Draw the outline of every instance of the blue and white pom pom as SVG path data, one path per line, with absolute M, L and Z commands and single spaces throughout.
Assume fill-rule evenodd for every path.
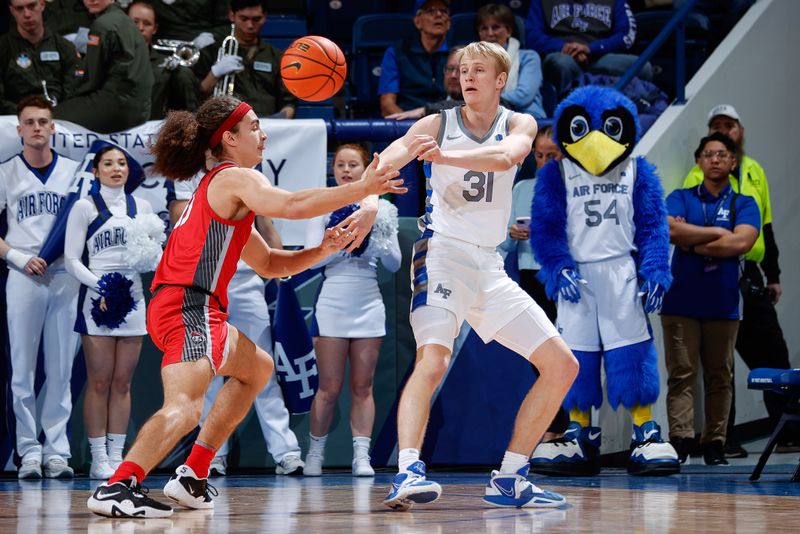
M 331 213 L 330 218 L 325 228 L 335 227 L 359 209 L 359 204 L 349 204 Z M 351 253 L 341 252 L 344 256 L 360 257 L 368 247 L 372 233 L 372 230 L 364 239 L 361 245 Z
M 151 213 L 138 214 L 132 221 L 126 231 L 126 243 L 127 249 L 126 260 L 131 269 L 139 273 L 154 271 L 160 261 L 162 253 L 162 246 L 166 238 L 164 223 L 158 215 Z
M 105 299 L 106 311 L 100 309 L 100 298 L 92 298 L 91 317 L 97 326 L 112 329 L 118 328 L 121 324 L 125 322 L 125 318 L 132 310 L 136 309 L 136 303 L 130 291 L 134 282 L 116 271 L 102 275 L 98 283 L 98 291 L 101 297 Z
M 381 198 L 379 202 L 377 216 L 374 224 L 370 233 L 371 237 L 369 244 L 368 255 L 375 257 L 379 257 L 389 252 L 394 238 L 398 231 L 398 211 L 396 206 L 390 202 Z

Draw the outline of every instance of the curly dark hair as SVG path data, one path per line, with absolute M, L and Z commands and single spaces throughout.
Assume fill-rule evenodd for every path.
M 178 180 L 185 180 L 192 177 L 205 166 L 207 149 L 212 135 L 241 102 L 234 97 L 222 96 L 209 99 L 202 104 L 195 114 L 185 111 L 173 111 L 168 114 L 150 150 L 155 157 L 154 170 L 169 179 Z M 218 158 L 222 150 L 222 143 L 212 150 L 212 155 Z M 236 133 L 238 124 L 229 130 Z

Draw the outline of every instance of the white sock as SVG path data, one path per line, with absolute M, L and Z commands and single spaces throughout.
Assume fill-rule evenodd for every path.
M 108 456 L 109 460 L 115 463 L 122 462 L 122 454 L 124 447 L 126 438 L 126 434 L 119 434 L 107 433 L 106 438 Z
M 88 439 L 90 447 L 90 451 L 92 458 L 92 463 L 100 463 L 109 460 L 106 447 L 106 436 L 101 436 L 99 437 L 89 437 Z
M 525 455 L 506 450 L 504 456 L 499 472 L 503 474 L 514 474 L 529 462 L 529 458 Z
M 324 452 L 326 443 L 328 436 L 327 434 L 323 436 L 319 437 L 313 435 L 309 433 L 310 442 L 308 454 L 311 455 L 316 455 L 324 458 Z
M 368 456 L 370 447 L 371 439 L 370 437 L 358 436 L 354 436 L 352 441 L 353 441 L 353 458 L 364 457 Z
M 420 451 L 414 448 L 408 448 L 399 450 L 398 464 L 399 472 L 403 472 L 408 470 L 408 467 L 417 461 L 419 461 Z

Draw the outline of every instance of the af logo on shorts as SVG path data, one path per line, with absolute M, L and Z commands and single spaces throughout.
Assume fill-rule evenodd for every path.
M 196 331 L 192 331 L 190 334 L 190 338 L 193 344 L 198 345 L 202 345 L 205 341 L 205 336 L 202 332 Z
M 443 299 L 447 299 L 451 294 L 452 290 L 443 287 L 441 283 L 439 283 L 434 291 L 435 294 L 441 294 Z

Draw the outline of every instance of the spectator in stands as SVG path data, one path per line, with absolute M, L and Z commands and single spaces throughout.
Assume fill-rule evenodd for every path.
M 734 191 L 753 197 L 758 205 L 761 218 L 761 230 L 754 245 L 745 256 L 743 279 L 747 288 L 743 293 L 743 314 L 736 341 L 736 349 L 749 369 L 761 367 L 790 368 L 788 349 L 775 309 L 781 295 L 779 253 L 772 226 L 772 211 L 767 178 L 763 169 L 758 162 L 744 153 L 745 129 L 741 123 L 739 114 L 733 106 L 722 104 L 712 108 L 708 116 L 709 134 L 719 132 L 730 137 L 736 145 L 736 164 L 732 170 L 731 185 Z M 735 420 L 735 407 L 732 402 L 726 449 L 728 457 L 743 457 L 747 454 L 731 433 Z M 782 401 L 779 395 L 764 391 L 764 400 L 772 425 L 776 425 L 782 413 Z M 800 436 L 795 426 L 793 435 L 786 431 L 779 441 L 780 450 L 787 452 L 800 446 Z M 703 181 L 702 168 L 695 166 L 685 179 L 683 187 L 693 187 Z
M 676 245 L 672 260 L 673 283 L 664 298 L 661 319 L 664 333 L 665 357 L 668 374 L 667 408 L 670 440 L 683 462 L 687 458 L 689 441 L 694 437 L 694 387 L 699 365 L 703 370 L 705 422 L 700 442 L 707 465 L 727 465 L 723 449 L 732 395 L 733 350 L 739 323 L 739 257 L 747 253 L 756 241 L 761 225 L 758 206 L 752 197 L 736 193 L 731 186 L 729 174 L 737 165 L 736 146 L 729 136 L 715 132 L 701 140 L 694 156 L 703 176 L 702 184 L 673 191 L 666 200 L 670 230 L 670 242 Z
M 461 46 L 456 46 L 450 49 L 446 65 L 444 71 L 444 82 L 447 95 L 444 99 L 431 103 L 406 111 L 390 114 L 385 118 L 399 120 L 418 119 L 430 114 L 437 113 L 445 109 L 449 109 L 464 104 L 463 99 L 460 82 L 459 64 L 457 54 L 463 47 Z
M 597 0 L 591 4 L 593 8 L 589 10 L 586 2 L 579 0 L 535 0 L 531 4 L 526 21 L 526 43 L 544 58 L 543 69 L 545 79 L 556 87 L 558 96 L 566 95 L 573 82 L 585 70 L 602 74 L 621 75 L 637 60 L 637 56 L 623 53 L 634 45 L 636 28 L 632 13 L 624 0 Z M 641 78 L 652 82 L 652 67 L 648 62 L 637 75 Z
M 449 0 L 425 0 L 418 3 L 413 22 L 419 32 L 418 36 L 408 38 L 388 48 L 383 57 L 378 90 L 381 113 L 384 117 L 440 100 L 446 96 L 443 79 L 448 52 L 446 36 L 450 26 Z
M 152 0 L 159 23 L 159 36 L 163 38 L 190 41 L 203 32 L 211 32 L 219 44 L 231 31 L 231 22 L 228 16 L 228 0 Z
M 228 74 L 235 74 L 234 95 L 249 103 L 259 117 L 294 118 L 297 99 L 285 88 L 280 76 L 280 64 L 282 52 L 275 47 L 261 40 L 260 32 L 266 20 L 265 0 L 231 0 L 228 16 L 234 27 L 234 35 L 238 43 L 238 51 L 236 55 L 226 55 L 217 61 L 218 47 L 212 46 L 204 47 L 194 71 L 201 80 L 201 92 L 208 97 L 213 93 L 216 85 Z
M 534 192 L 535 177 L 529 175 L 515 184 L 512 193 L 512 208 L 509 221 L 509 233 L 505 242 L 500 245 L 501 249 L 508 254 L 516 254 L 516 261 L 519 274 L 519 284 L 543 309 L 551 321 L 555 322 L 556 314 L 556 307 L 554 302 L 548 299 L 543 285 L 536 277 L 539 271 L 540 267 L 534 258 L 530 242 L 530 229 L 531 209 Z M 533 144 L 533 153 L 538 171 L 549 161 L 554 160 L 558 161 L 562 159 L 562 154 L 552 139 L 553 132 L 551 126 L 547 126 L 538 131 Z
M 0 37 L 0 115 L 12 115 L 16 113 L 18 102 L 27 96 L 37 94 L 44 95 L 54 104 L 69 98 L 75 89 L 74 71 L 77 58 L 74 46 L 68 41 L 45 27 L 43 20 L 45 5 L 44 0 L 10 0 L 9 9 L 15 21 L 8 33 Z
M 159 120 L 164 118 L 168 110 L 183 110 L 194 111 L 199 107 L 200 101 L 199 82 L 189 65 L 180 65 L 177 57 L 166 55 L 153 48 L 153 37 L 158 31 L 158 27 L 155 10 L 150 2 L 142 0 L 136 0 L 129 5 L 127 13 L 136 25 L 149 48 L 150 64 L 154 79 L 151 97 L 151 105 L 150 120 Z
M 145 122 L 150 117 L 150 99 L 154 76 L 150 68 L 147 46 L 137 28 L 120 7 L 111 0 L 83 0 L 86 7 L 95 18 L 90 29 L 86 55 L 78 65 L 79 83 L 76 96 L 58 105 L 55 111 L 55 118 L 74 122 L 98 133 L 115 132 L 131 128 Z
M 44 15 L 45 26 L 55 33 L 66 37 L 71 41 L 75 43 L 80 53 L 85 54 L 88 37 L 88 30 L 92 22 L 92 17 L 84 4 L 82 0 L 47 0 Z M 74 42 L 77 35 L 81 36 L 78 42 Z
M 505 48 L 511 58 L 512 62 L 506 83 L 501 95 L 501 104 L 514 111 L 528 113 L 537 118 L 542 118 L 546 117 L 542 102 L 540 91 L 542 80 L 541 62 L 538 54 L 534 51 L 521 49 L 519 40 L 512 36 L 516 25 L 516 20 L 514 14 L 508 6 L 503 4 L 487 4 L 477 11 L 475 22 L 476 31 L 481 41 L 497 43 Z

